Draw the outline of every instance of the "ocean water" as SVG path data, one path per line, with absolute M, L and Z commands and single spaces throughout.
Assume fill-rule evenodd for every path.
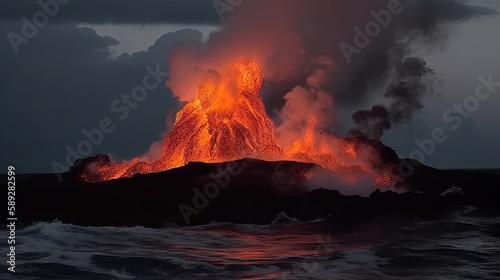
M 299 222 L 282 214 L 270 225 L 265 226 L 213 223 L 203 226 L 183 227 L 169 226 L 159 229 L 139 227 L 84 227 L 59 222 L 39 223 L 17 230 L 17 247 L 16 274 L 9 273 L 5 266 L 0 273 L 0 279 L 101 279 L 105 280 L 146 279 L 358 279 L 500 279 L 500 218 L 475 216 L 470 213 L 470 209 L 464 209 L 447 218 L 433 221 L 389 219 L 382 219 L 355 228 L 345 229 L 334 227 L 323 221 Z M 6 236 L 7 232 L 2 230 L 2 235 Z

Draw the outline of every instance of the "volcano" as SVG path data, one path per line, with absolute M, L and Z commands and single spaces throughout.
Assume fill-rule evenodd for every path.
M 175 122 L 170 132 L 163 140 L 160 159 L 153 162 L 145 162 L 136 157 L 130 161 L 114 163 L 97 160 L 89 163 L 81 176 L 85 181 L 94 182 L 104 181 L 124 177 L 130 177 L 138 173 L 142 174 L 163 171 L 186 165 L 190 162 L 221 163 L 246 158 L 252 158 L 269 161 L 287 160 L 315 164 L 335 173 L 347 183 L 355 183 L 362 178 L 369 177 L 377 185 L 393 185 L 399 177 L 393 171 L 395 166 L 385 162 L 380 156 L 380 152 L 360 138 L 343 138 L 321 131 L 317 125 L 318 116 L 310 115 L 307 128 L 301 137 L 287 146 L 280 144 L 273 122 L 267 113 L 260 94 L 263 81 L 261 68 L 255 60 L 246 58 L 234 60 L 222 73 L 214 72 L 201 84 L 195 98 L 186 104 L 176 115 Z

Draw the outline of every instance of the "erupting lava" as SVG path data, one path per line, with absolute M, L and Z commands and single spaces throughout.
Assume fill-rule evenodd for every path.
M 371 147 L 356 139 L 345 139 L 320 133 L 316 128 L 316 116 L 311 116 L 307 130 L 301 139 L 297 140 L 289 147 L 280 147 L 273 123 L 267 114 L 260 94 L 262 79 L 261 69 L 255 60 L 247 59 L 240 59 L 233 62 L 221 76 L 214 74 L 210 79 L 199 86 L 199 90 L 195 98 L 184 106 L 177 114 L 173 128 L 163 141 L 161 158 L 153 163 L 143 162 L 137 157 L 128 162 L 116 163 L 95 162 L 82 176 L 86 181 L 101 181 L 124 177 L 130 177 L 137 173 L 158 172 L 185 165 L 194 161 L 210 163 L 225 162 L 248 157 L 266 160 L 290 160 L 313 163 L 337 173 L 340 177 L 349 182 L 355 182 L 364 175 L 370 175 L 377 183 L 386 184 L 390 183 L 395 179 L 387 166 L 380 166 L 380 160 Z

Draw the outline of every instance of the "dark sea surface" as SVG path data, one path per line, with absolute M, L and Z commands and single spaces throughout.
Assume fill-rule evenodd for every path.
M 472 215 L 472 208 L 459 210 L 451 216 L 438 220 L 387 218 L 349 229 L 334 227 L 323 221 L 298 222 L 281 213 L 273 224 L 265 226 L 214 223 L 203 226 L 182 227 L 170 226 L 160 229 L 137 227 L 87 227 L 64 224 L 57 221 L 50 223 L 39 223 L 17 230 L 17 247 L 16 274 L 8 273 L 5 262 L 0 273 L 0 279 L 101 279 L 105 280 L 132 279 L 336 279 L 500 279 L 500 218 Z M 2 256 L 6 255 L 5 244 L 2 248 Z M 7 231 L 2 230 L 2 235 L 7 237 Z

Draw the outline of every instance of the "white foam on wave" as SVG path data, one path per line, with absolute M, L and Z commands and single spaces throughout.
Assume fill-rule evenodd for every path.
M 288 216 L 285 212 L 280 212 L 282 213 L 277 214 L 271 224 L 272 226 L 277 225 L 285 225 L 297 223 L 299 222 L 296 218 L 292 218 Z
M 211 270 L 220 269 L 201 259 L 186 258 L 185 252 L 172 250 L 172 248 L 194 248 L 201 246 L 212 246 L 217 242 L 224 243 L 224 234 L 208 231 L 196 231 L 177 228 L 171 229 L 156 229 L 140 227 L 88 227 L 66 224 L 56 220 L 52 222 L 40 222 L 18 230 L 17 234 L 22 237 L 22 241 L 16 247 L 17 253 L 34 253 L 38 256 L 16 261 L 19 267 L 27 267 L 39 264 L 57 264 L 75 267 L 82 271 L 109 275 L 119 279 L 133 279 L 131 275 L 112 269 L 99 267 L 92 258 L 96 256 L 102 256 L 119 259 L 133 257 L 137 258 L 152 259 L 176 265 L 183 269 L 192 269 L 201 266 Z

